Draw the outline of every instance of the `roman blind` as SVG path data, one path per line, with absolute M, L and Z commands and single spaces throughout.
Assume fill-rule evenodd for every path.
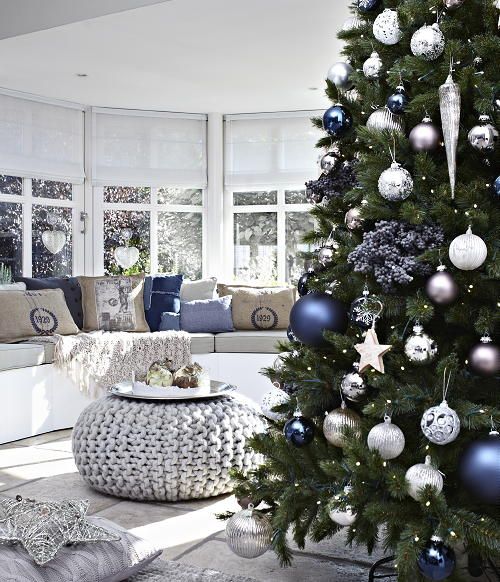
M 203 188 L 207 185 L 206 139 L 207 127 L 207 119 L 205 115 L 97 108 L 92 109 L 92 180 L 94 185 L 153 186 L 185 186 Z
M 9 92 L 0 92 L 0 173 L 17 176 L 57 180 L 75 183 L 83 183 L 85 177 L 84 170 L 84 114 L 83 107 L 71 104 L 63 105 L 55 104 L 49 101 L 37 100 L 29 96 L 21 97 Z
M 311 124 L 311 117 L 319 113 L 310 111 L 251 115 L 226 115 L 225 120 L 225 183 L 227 187 L 261 187 L 301 185 L 307 180 L 315 178 L 317 174 L 316 162 L 318 155 L 315 145 L 322 133 Z

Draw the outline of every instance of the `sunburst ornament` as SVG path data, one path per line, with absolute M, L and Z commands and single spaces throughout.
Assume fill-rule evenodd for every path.
M 384 373 L 384 367 L 383 356 L 392 349 L 392 345 L 381 345 L 379 342 L 374 325 L 367 332 L 363 343 L 354 345 L 356 350 L 360 355 L 359 370 L 360 374 L 370 367 L 371 367 L 381 373 Z

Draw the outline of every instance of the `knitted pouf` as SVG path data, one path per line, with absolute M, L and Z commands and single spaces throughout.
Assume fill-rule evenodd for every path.
M 231 397 L 224 397 L 207 400 L 160 402 L 133 400 L 112 396 L 106 396 L 90 404 L 81 414 L 73 430 L 73 451 L 77 467 L 85 482 L 93 488 L 107 494 L 130 499 L 171 501 L 204 498 L 226 493 L 232 490 L 230 470 L 235 467 L 245 472 L 260 465 L 261 457 L 245 447 L 247 438 L 264 430 L 263 421 L 258 412 L 251 404 Z

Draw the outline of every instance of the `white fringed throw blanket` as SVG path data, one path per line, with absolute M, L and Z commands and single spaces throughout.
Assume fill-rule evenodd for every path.
M 191 362 L 191 343 L 189 333 L 172 331 L 148 333 L 108 332 L 99 331 L 69 336 L 56 336 L 54 364 L 70 375 L 80 388 L 92 397 L 99 396 L 110 387 L 120 382 L 131 380 L 133 372 L 138 377 L 144 377 L 153 362 L 171 360 L 173 368 L 177 369 Z

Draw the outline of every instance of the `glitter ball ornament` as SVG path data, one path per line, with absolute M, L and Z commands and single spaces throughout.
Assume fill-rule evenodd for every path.
M 345 224 L 349 230 L 353 230 L 357 229 L 361 227 L 363 223 L 363 219 L 361 216 L 361 208 L 355 207 L 348 210 L 345 215 Z
M 481 339 L 479 343 L 474 346 L 470 351 L 468 357 L 469 367 L 477 374 L 486 377 L 494 376 L 500 372 L 500 348 L 494 343 L 487 333 Z
M 406 474 L 406 480 L 408 484 L 408 494 L 414 499 L 418 501 L 423 489 L 428 485 L 434 487 L 439 494 L 442 491 L 444 483 L 443 482 L 443 478 L 440 472 L 432 466 L 431 457 L 426 455 L 425 463 L 416 464 L 409 468 Z
M 416 56 L 421 57 L 427 61 L 432 61 L 438 58 L 443 53 L 445 45 L 445 38 L 437 23 L 430 26 L 424 25 L 414 33 L 411 39 L 410 46 L 412 53 Z
M 400 85 L 396 89 L 394 93 L 388 97 L 386 105 L 390 112 L 396 115 L 402 114 L 408 104 L 408 97 L 405 91 L 404 86 Z
M 434 274 L 427 280 L 425 289 L 428 296 L 434 304 L 445 306 L 453 303 L 457 298 L 459 293 L 459 289 L 457 284 L 450 273 L 445 270 L 447 268 L 443 265 L 441 265 L 437 268 L 437 272 Z
M 372 79 L 379 78 L 383 65 L 382 61 L 379 55 L 376 51 L 373 51 L 368 59 L 364 62 L 363 67 L 363 72 L 366 78 Z
M 445 399 L 440 405 L 429 408 L 424 413 L 421 422 L 421 428 L 423 433 L 430 442 L 439 445 L 445 445 L 454 441 L 460 432 L 460 420 L 456 412 L 448 406 Z
M 360 28 L 364 26 L 364 21 L 358 16 L 353 16 L 348 18 L 344 21 L 344 22 L 341 28 L 342 32 L 348 32 L 359 29 Z
M 261 400 L 260 407 L 261 405 L 261 411 L 264 416 L 270 420 L 275 421 L 281 421 L 285 419 L 286 415 L 282 413 L 276 412 L 273 409 L 278 406 L 288 403 L 290 399 L 289 394 L 278 388 L 274 388 L 265 393 Z
M 341 407 L 332 411 L 325 416 L 323 427 L 323 432 L 325 437 L 329 443 L 337 447 L 343 447 L 346 439 L 345 430 L 348 429 L 354 430 L 357 438 L 361 438 L 361 420 L 358 414 L 348 408 L 343 401 Z
M 392 45 L 396 44 L 401 40 L 403 33 L 400 27 L 397 11 L 389 9 L 386 9 L 377 16 L 373 24 L 373 33 L 375 38 L 384 45 Z
M 377 451 L 384 460 L 394 459 L 400 455 L 404 449 L 405 445 L 405 439 L 404 434 L 400 428 L 391 422 L 391 417 L 386 415 L 383 422 L 373 427 L 370 431 L 367 438 L 367 443 L 370 450 Z
M 327 267 L 332 264 L 334 258 L 335 248 L 331 243 L 320 248 L 318 252 L 318 261 L 323 267 Z
M 314 269 L 310 268 L 299 278 L 297 285 L 297 289 L 300 297 L 307 295 L 309 292 L 309 284 L 312 279 L 316 276 Z
M 487 115 L 481 115 L 479 118 L 479 124 L 473 127 L 468 134 L 468 141 L 474 148 L 484 153 L 488 153 L 494 150 L 497 140 L 498 142 L 499 132 L 491 123 L 490 117 Z
M 351 79 L 351 76 L 354 70 L 350 63 L 346 62 L 337 62 L 332 65 L 329 70 L 327 74 L 328 80 L 334 84 L 339 89 L 344 90 L 348 90 L 353 87 L 353 83 Z
M 351 304 L 349 316 L 352 323 L 365 330 L 371 328 L 376 320 L 380 315 L 383 309 L 383 303 L 375 296 L 371 296 L 367 285 L 365 285 L 362 296 L 354 300 Z
M 283 429 L 283 433 L 287 441 L 294 446 L 298 448 L 304 447 L 311 443 L 314 438 L 315 430 L 314 423 L 309 419 L 301 415 L 299 411 L 297 411 L 293 418 L 287 421 Z
M 383 107 L 376 110 L 370 115 L 366 123 L 367 128 L 381 131 L 386 130 L 392 131 L 404 134 L 404 124 L 401 116 L 393 114 L 387 107 Z
M 270 521 L 268 517 L 254 510 L 253 504 L 249 504 L 247 508 L 233 515 L 226 524 L 226 540 L 230 549 L 237 555 L 244 558 L 255 558 L 260 556 L 270 549 L 272 541 L 273 529 Z
M 436 342 L 425 333 L 423 331 L 423 327 L 418 324 L 413 327 L 413 334 L 406 340 L 404 350 L 406 355 L 411 363 L 424 365 L 429 363 L 435 359 L 438 351 Z
M 500 435 L 498 431 L 492 430 L 488 437 L 479 439 L 470 443 L 465 450 L 460 460 L 459 467 L 461 480 L 466 489 L 474 496 L 474 500 L 483 503 L 500 505 Z
M 444 544 L 440 537 L 433 536 L 422 551 L 417 560 L 418 568 L 420 572 L 427 580 L 438 581 L 444 580 L 452 574 L 456 566 L 456 561 L 455 554 L 452 548 Z
M 425 116 L 421 123 L 417 124 L 410 132 L 409 137 L 410 144 L 413 150 L 418 152 L 421 151 L 430 151 L 434 150 L 439 146 L 440 140 L 440 130 L 432 122 L 431 118 L 429 116 Z
M 413 180 L 409 172 L 405 169 L 397 162 L 393 162 L 389 168 L 383 171 L 378 180 L 378 189 L 382 197 L 390 201 L 401 201 L 406 199 L 413 192 Z
M 454 266 L 462 270 L 473 270 L 481 266 L 487 258 L 487 246 L 480 237 L 473 234 L 470 225 L 466 233 L 455 238 L 450 245 L 449 250 L 449 257 Z
M 341 382 L 341 390 L 344 397 L 350 401 L 357 402 L 363 398 L 367 391 L 366 382 L 359 372 L 359 363 L 353 363 L 353 370 L 345 375 L 344 376 Z
M 351 114 L 343 105 L 335 105 L 326 110 L 323 116 L 323 126 L 326 132 L 332 137 L 338 139 L 346 135 L 352 127 L 353 119 Z
M 322 155 L 319 161 L 319 165 L 323 173 L 329 173 L 337 167 L 340 162 L 340 158 L 338 154 L 334 152 L 327 152 L 326 154 Z
M 352 508 L 350 505 L 346 505 L 344 509 L 336 505 L 339 502 L 344 502 L 348 499 L 349 495 L 353 488 L 347 485 L 344 489 L 344 496 L 339 496 L 341 495 L 336 496 L 334 502 L 335 506 L 330 509 L 329 514 L 331 520 L 339 525 L 346 527 L 351 525 L 355 522 L 356 518 L 356 513 L 354 513 Z
M 357 6 L 359 11 L 362 12 L 371 12 L 377 9 L 381 2 L 381 0 L 357 0 Z

